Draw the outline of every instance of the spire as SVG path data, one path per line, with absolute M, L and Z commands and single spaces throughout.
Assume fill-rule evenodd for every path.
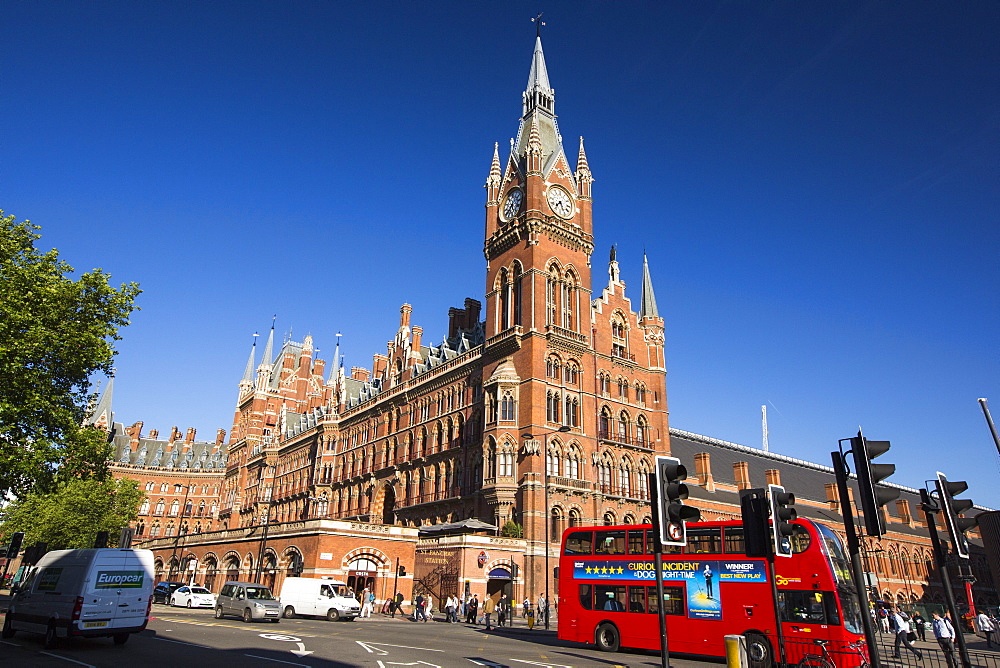
M 525 102 L 533 101 L 537 104 L 539 100 L 531 98 L 531 93 L 536 92 L 548 93 L 551 101 L 553 92 L 549 82 L 543 51 L 540 33 L 536 38 L 535 46 L 527 85 Z M 525 113 L 531 110 L 526 108 Z M 550 106 L 549 111 L 553 111 Z
M 577 169 L 578 176 L 583 173 L 590 174 L 589 166 L 584 148 L 584 139 L 581 135 L 580 139 L 578 156 Z
M 535 46 L 526 89 L 522 95 L 522 110 L 521 125 L 514 151 L 522 159 L 529 147 L 529 134 L 534 126 L 541 149 L 540 153 L 543 166 L 551 166 L 558 154 L 564 153 L 554 111 L 554 91 L 551 87 L 548 76 L 540 36 L 536 36 Z
M 498 147 L 498 143 L 495 142 L 494 151 L 490 171 L 485 185 L 489 189 L 499 189 L 501 182 L 501 168 Z
M 100 427 L 110 431 L 113 425 L 113 421 L 112 402 L 114 377 L 110 376 L 107 388 L 105 389 L 93 411 L 84 424 Z
M 261 364 L 271 365 L 273 362 L 273 349 L 274 333 L 275 329 L 274 324 L 274 317 L 272 320 L 272 326 L 270 330 L 263 354 Z
M 657 318 L 659 317 L 647 260 L 646 254 L 644 252 L 643 265 L 642 293 L 641 297 L 640 318 L 651 317 Z
M 256 337 L 259 335 L 255 332 L 253 342 L 241 384 L 252 385 L 253 379 L 253 373 L 255 358 Z

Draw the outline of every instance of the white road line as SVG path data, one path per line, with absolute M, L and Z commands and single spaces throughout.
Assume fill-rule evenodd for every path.
M 55 658 L 61 659 L 76 664 L 90 668 L 96 668 L 94 665 L 88 664 L 66 657 L 46 652 L 38 652 L 41 654 Z
M 20 644 L 11 642 L 5 641 L 0 640 L 0 643 L 12 646 L 18 647 L 22 646 Z
M 260 659 L 279 663 L 289 665 L 295 666 L 299 666 L 303 668 L 310 668 L 308 665 L 304 664 L 288 662 L 266 657 L 248 654 L 243 654 L 248 657 Z

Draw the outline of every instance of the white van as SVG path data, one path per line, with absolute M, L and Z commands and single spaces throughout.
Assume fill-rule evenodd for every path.
M 148 622 L 154 584 L 153 555 L 148 549 L 105 549 L 53 550 L 44 555 L 31 570 L 10 603 L 2 631 L 2 638 L 11 638 L 17 630 L 44 634 L 46 647 L 54 646 L 58 638 L 77 637 L 112 637 L 115 644 L 124 644 L 131 634 L 143 630 Z
M 324 616 L 331 621 L 343 620 L 350 621 L 360 614 L 360 605 L 356 599 L 343 595 L 347 586 L 344 582 L 331 579 L 289 577 L 284 580 L 279 598 L 283 609 L 283 617 L 292 618 L 298 615 L 309 615 Z

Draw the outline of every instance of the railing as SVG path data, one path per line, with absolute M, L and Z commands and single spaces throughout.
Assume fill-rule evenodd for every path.
M 609 441 L 616 443 L 630 445 L 649 449 L 652 448 L 652 442 L 645 436 L 640 437 L 626 434 L 617 433 L 610 429 L 598 429 L 598 439 Z
M 589 482 L 582 480 L 572 478 L 557 476 L 549 476 L 548 480 L 550 485 L 557 485 L 565 487 L 570 487 L 578 489 L 590 489 L 591 485 Z
M 586 335 L 555 325 L 550 325 L 547 326 L 549 333 L 584 344 L 588 343 Z

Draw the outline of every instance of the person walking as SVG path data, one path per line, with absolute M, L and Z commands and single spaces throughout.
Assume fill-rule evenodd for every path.
M 479 606 L 478 595 L 474 594 L 467 605 L 466 618 L 466 623 L 476 624 Z
M 538 619 L 537 618 L 537 623 L 547 623 L 549 613 L 547 601 L 544 593 L 540 593 L 538 597 L 536 610 Z
M 976 618 L 976 622 L 978 629 L 984 633 L 988 649 L 992 647 L 992 635 L 995 630 L 995 626 L 989 616 L 984 611 L 980 609 Z
M 954 654 L 955 650 L 954 645 L 956 634 L 955 630 L 951 622 L 947 617 L 943 617 L 936 612 L 932 612 L 932 631 L 938 644 L 944 652 L 948 668 L 958 668 Z
M 496 603 L 492 597 L 487 596 L 483 603 L 483 610 L 486 630 L 492 630 L 491 621 L 491 616 L 496 609 Z
M 361 611 L 359 616 L 363 618 L 367 617 L 371 617 L 372 610 L 374 603 L 374 594 L 366 587 L 362 593 L 362 604 Z
M 446 600 L 445 608 L 446 610 L 446 623 L 453 623 L 457 622 L 456 610 L 458 606 L 458 602 L 454 596 L 449 594 Z
M 431 620 L 433 619 L 434 601 L 432 596 L 429 592 L 425 598 L 425 621 Z
M 530 599 L 527 595 L 523 601 L 522 618 L 526 618 L 530 609 Z
M 425 611 L 426 601 L 422 594 L 418 594 L 415 600 L 414 615 L 414 621 L 420 621 L 427 622 L 426 612 Z
M 921 652 L 913 646 L 909 635 L 911 631 L 908 618 L 904 615 L 901 609 L 897 609 L 891 616 L 891 620 L 894 632 L 895 633 L 893 658 L 901 658 L 899 647 L 902 644 L 917 656 L 918 660 L 922 660 L 923 657 Z
M 393 598 L 389 608 L 391 618 L 394 618 L 397 611 L 402 617 L 404 614 L 402 604 L 404 599 L 403 595 L 398 591 Z
M 926 642 L 926 620 L 922 617 L 918 611 L 914 611 L 911 615 L 911 622 L 920 642 Z

